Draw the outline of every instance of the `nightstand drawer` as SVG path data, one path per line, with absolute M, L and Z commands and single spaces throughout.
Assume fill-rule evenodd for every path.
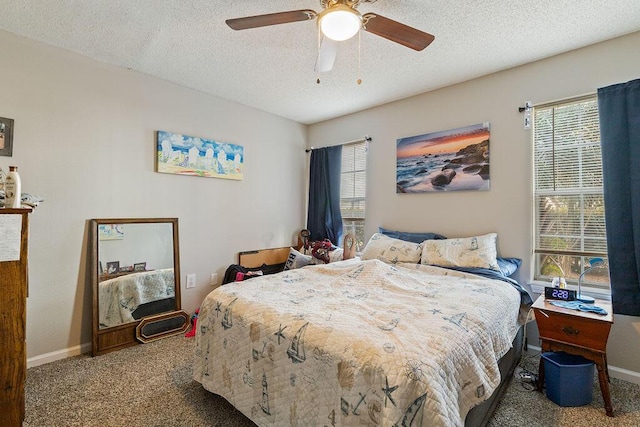
M 548 310 L 540 309 L 535 308 L 536 320 L 538 325 L 540 338 L 557 341 L 597 350 L 606 351 L 606 344 L 611 325 L 609 323 L 593 319 L 571 315 L 564 314 Z

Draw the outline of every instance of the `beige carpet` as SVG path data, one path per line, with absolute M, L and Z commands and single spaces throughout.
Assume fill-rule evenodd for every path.
M 255 426 L 223 399 L 206 391 L 191 378 L 194 339 L 177 336 L 93 358 L 85 355 L 70 358 L 29 369 L 27 373 L 26 394 L 26 418 L 24 426 L 40 427 L 53 426 L 147 427 L 154 426 Z M 495 427 L 525 426 L 529 427 L 548 426 L 594 427 L 599 426 L 640 426 L 640 386 L 613 379 L 610 386 L 616 418 L 609 418 L 605 414 L 598 384 L 594 382 L 594 400 L 590 406 L 563 409 L 531 389 L 530 384 L 514 378 L 488 426 Z M 536 355 L 524 360 L 523 367 L 535 371 L 538 359 Z
M 635 384 L 613 378 L 611 379 L 610 388 L 615 417 L 608 417 L 605 412 L 604 405 L 597 377 L 594 375 L 593 401 L 589 405 L 578 407 L 561 407 L 545 397 L 545 395 L 534 390 L 532 384 L 521 381 L 515 375 L 509 387 L 501 400 L 488 426 L 495 427 L 519 426 L 534 427 L 560 426 L 575 427 L 594 427 L 607 426 L 640 427 L 640 386 Z M 526 357 L 520 364 L 527 371 L 537 373 L 539 359 L 538 355 Z

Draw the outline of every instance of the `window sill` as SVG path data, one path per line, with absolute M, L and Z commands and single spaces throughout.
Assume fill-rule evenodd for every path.
M 599 288 L 595 288 L 583 285 L 582 288 L 582 293 L 587 296 L 598 299 L 610 301 L 611 297 L 610 291 Z M 544 294 L 544 286 L 550 286 L 550 283 L 541 281 L 528 281 L 527 283 L 531 288 L 532 292 L 536 294 Z M 577 291 L 577 286 L 573 285 L 568 285 L 567 288 Z

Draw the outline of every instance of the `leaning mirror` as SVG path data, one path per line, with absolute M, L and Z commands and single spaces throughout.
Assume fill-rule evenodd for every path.
M 167 322 L 171 331 L 157 331 L 162 336 L 167 336 L 173 331 L 181 329 L 175 323 L 183 321 L 184 313 L 180 308 L 180 283 L 177 218 L 131 218 L 127 219 L 91 219 L 90 224 L 90 235 L 91 255 L 90 264 L 93 294 L 93 329 L 92 352 L 94 356 L 140 343 L 136 338 L 136 327 L 146 318 L 163 314 L 163 318 L 170 319 L 175 313 L 175 322 Z

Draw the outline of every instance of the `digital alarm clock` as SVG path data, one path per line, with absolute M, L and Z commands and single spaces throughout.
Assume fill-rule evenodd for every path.
M 545 287 L 545 299 L 550 299 L 566 301 L 572 301 L 577 299 L 576 291 L 564 288 Z

